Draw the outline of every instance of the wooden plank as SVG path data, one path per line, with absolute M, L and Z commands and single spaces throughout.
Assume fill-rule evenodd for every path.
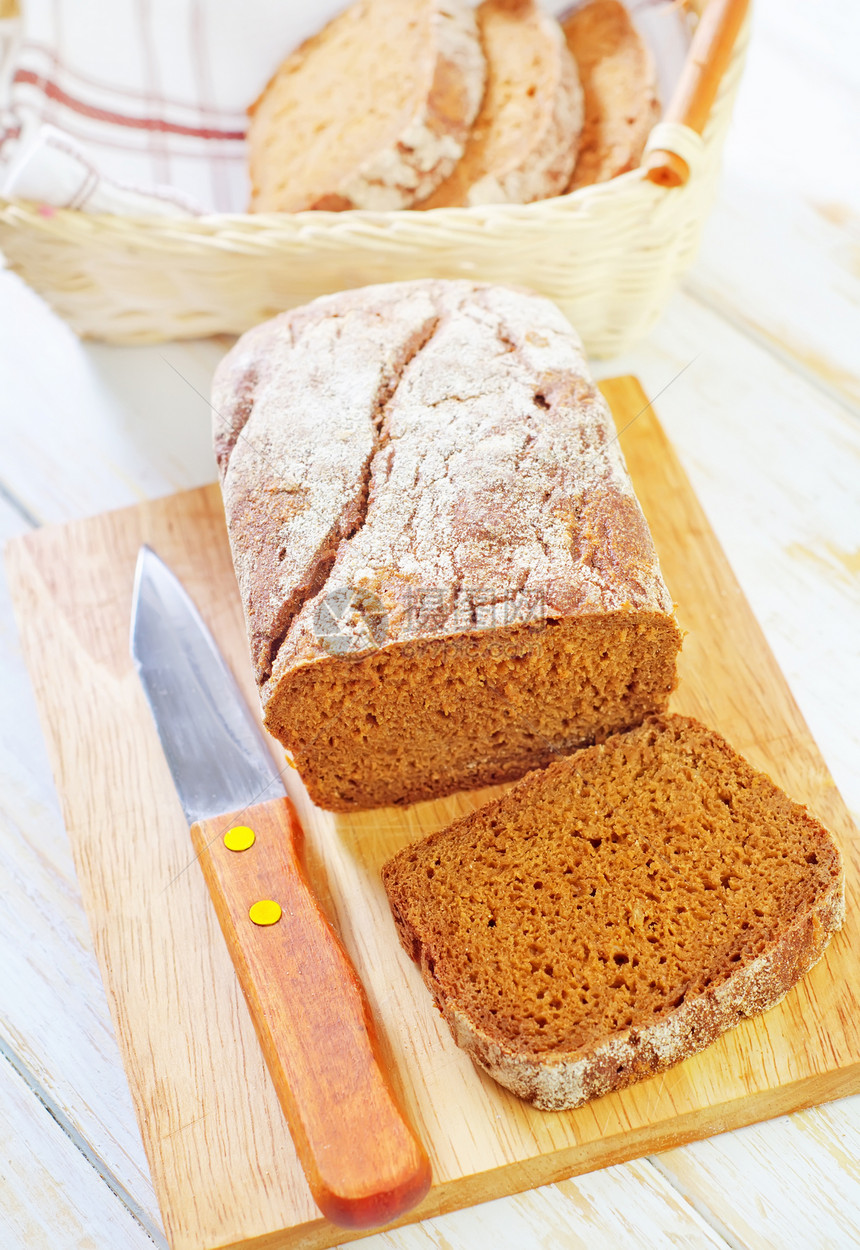
M 860 1121 L 857 1097 L 822 1108 L 815 1108 L 792 1116 L 774 1125 L 759 1125 L 662 1155 L 655 1161 L 658 1168 L 682 1194 L 694 1195 L 699 1212 L 726 1230 L 735 1242 L 753 1250 L 769 1250 L 773 1247 L 803 1246 L 805 1250 L 827 1250 L 860 1245 Z
M 0 933 L 5 975 L 0 981 L 0 1017 L 5 1040 L 60 1117 L 85 1139 L 106 1170 L 153 1227 L 161 1222 L 110 1018 L 39 728 L 29 679 L 24 671 L 3 569 L 0 565 L 0 686 L 5 714 L 0 721 L 0 812 L 5 830 L 0 843 L 0 878 L 3 882 Z M 172 427 L 184 423 L 206 427 L 205 404 L 177 378 L 177 391 L 189 390 L 187 411 L 171 396 L 172 426 L 158 429 L 141 444 L 139 428 L 119 420 L 127 392 L 132 391 L 142 420 L 153 401 L 151 371 L 162 364 L 151 349 L 115 350 L 72 341 L 73 355 L 107 357 L 111 386 L 102 403 L 116 402 L 117 436 L 129 440 L 130 449 L 112 457 L 118 475 L 91 475 L 88 466 L 98 458 L 101 432 L 112 410 L 75 402 L 75 455 L 61 437 L 67 398 L 87 382 L 88 370 L 74 366 L 64 389 L 61 378 L 69 363 L 66 328 L 24 288 L 7 291 L 9 329 L 22 318 L 10 314 L 30 302 L 30 333 L 19 338 L 3 378 L 15 378 L 17 391 L 6 417 L 19 429 L 29 423 L 43 432 L 31 455 L 15 463 L 15 487 L 49 519 L 59 519 L 112 502 L 132 502 L 163 481 L 169 469 L 181 485 L 183 468 L 190 484 L 201 471 Z M 678 1219 L 686 1205 L 674 1199 L 667 1181 L 655 1190 L 644 1164 L 633 1182 L 625 1164 L 588 1179 L 599 1184 L 572 1214 L 552 1186 L 480 1207 L 473 1215 L 455 1213 L 380 1238 L 377 1244 L 435 1245 L 436 1226 L 454 1250 L 471 1250 L 479 1227 L 487 1237 L 491 1221 L 501 1237 L 515 1227 L 520 1250 L 557 1231 L 561 1218 L 581 1220 L 581 1208 L 588 1209 L 587 1230 L 596 1245 L 613 1245 L 617 1229 L 630 1219 L 662 1245 L 660 1229 L 688 1239 L 699 1232 Z M 43 352 L 61 366 L 49 386 L 49 404 L 25 407 L 27 382 L 38 370 L 35 352 Z M 212 345 L 181 344 L 168 348 L 169 359 L 206 392 L 208 383 L 195 349 Z M 28 530 L 28 524 L 0 499 L 0 543 Z M 53 492 L 50 484 L 65 475 L 65 491 Z M 0 275 L 0 285 L 17 284 L 11 275 Z
M 153 1241 L 37 1099 L 9 1064 L 0 1058 L 0 1244 L 7 1248 L 25 1247 L 29 1250 L 56 1250 L 67 1247 L 120 1247 L 124 1250 L 153 1250 Z
M 453 1212 L 362 1241 L 362 1250 L 473 1250 L 490 1246 L 495 1250 L 643 1250 L 678 1250 L 679 1245 L 694 1250 L 727 1250 L 727 1244 L 682 1196 L 647 1161 L 639 1160 L 529 1192 Z
M 156 1229 L 160 1217 L 115 1038 L 71 856 L 45 754 L 30 681 L 25 671 L 5 577 L 0 569 L 0 686 L 3 714 L 0 718 L 0 951 L 3 955 L 0 991 L 0 1047 L 14 1058 L 56 1113 L 87 1141 L 128 1201 Z M 0 499 L 0 542 L 29 531 L 27 524 Z
M 224 1240 L 262 1248 L 280 1228 L 286 1244 L 331 1245 L 340 1235 L 315 1216 L 198 870 L 191 862 L 187 832 L 126 649 L 133 563 L 141 540 L 157 548 L 189 588 L 248 693 L 253 693 L 217 489 L 213 487 L 27 537 L 11 551 L 15 593 L 82 885 L 167 1229 L 175 1247 L 215 1245 Z M 287 778 L 307 831 L 310 873 L 364 979 L 404 1101 L 431 1151 L 436 1184 L 418 1215 L 471 1203 L 849 1092 L 860 1079 L 860 1016 L 855 1008 L 860 972 L 849 954 L 856 918 L 856 842 L 843 805 L 654 415 L 647 411 L 627 428 L 623 442 L 688 638 L 678 708 L 701 715 L 828 821 L 843 841 L 849 859 L 850 923 L 815 970 L 778 1008 L 720 1040 L 715 1047 L 671 1072 L 571 1113 L 548 1116 L 525 1106 L 477 1072 L 449 1038 L 411 964 L 397 949 L 378 877 L 378 866 L 400 845 L 475 806 L 481 795 L 464 795 L 407 809 L 338 817 L 312 808 L 294 774 Z M 646 404 L 636 383 L 623 379 L 608 388 L 622 426 Z
M 716 204 L 706 226 L 700 255 L 684 286 L 841 400 L 860 411 L 860 371 L 857 348 L 860 325 L 860 176 L 860 89 L 855 52 L 860 43 L 860 5 L 829 2 L 812 7 L 803 0 L 757 0 L 752 7 L 753 26 L 747 64 L 725 150 L 723 171 Z
M 37 522 L 77 517 L 211 481 L 215 472 L 210 433 L 209 385 L 211 374 L 225 349 L 222 340 L 127 349 L 83 342 L 16 276 L 0 270 L 0 340 L 2 344 L 4 424 L 2 479 Z

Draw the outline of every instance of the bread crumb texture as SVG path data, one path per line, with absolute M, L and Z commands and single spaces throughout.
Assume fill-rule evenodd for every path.
M 743 1018 L 773 1006 L 817 960 L 845 914 L 841 856 L 830 833 L 712 731 L 691 719 L 666 714 L 530 774 L 498 800 L 394 856 L 382 874 L 402 944 L 417 962 L 458 1043 L 497 1080 L 542 1109 L 564 1109 L 628 1084 L 696 1053 Z
M 459 281 L 425 280 L 339 293 L 280 316 L 243 336 L 217 369 L 213 394 L 215 435 L 229 535 L 267 727 L 289 749 L 315 803 L 338 811 L 407 802 L 512 779 L 566 751 L 633 725 L 664 706 L 675 683 L 680 636 L 648 529 L 632 488 L 605 401 L 590 377 L 579 339 L 555 304 L 526 291 Z
M 344 210 L 354 208 L 385 210 L 404 208 L 432 193 L 461 157 L 484 91 L 485 63 L 472 7 L 460 0 L 358 0 L 286 59 L 251 110 L 248 139 L 252 188 L 251 211 Z

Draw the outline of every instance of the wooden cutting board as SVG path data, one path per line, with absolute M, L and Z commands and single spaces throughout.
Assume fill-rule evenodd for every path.
M 146 541 L 169 563 L 192 594 L 252 703 L 256 700 L 218 490 L 212 486 L 69 525 L 40 530 L 10 544 L 8 561 L 21 630 L 96 948 L 166 1229 L 173 1249 L 329 1247 L 351 1238 L 319 1217 L 305 1184 L 209 899 L 127 647 L 132 581 L 138 547 Z M 860 912 L 857 834 L 796 705 L 665 436 L 635 379 L 605 383 L 633 479 L 649 522 L 686 637 L 674 709 L 701 717 L 831 827 L 846 851 L 848 922 L 814 970 L 775 1010 L 746 1023 L 701 1055 L 660 1076 L 569 1113 L 535 1112 L 481 1074 L 455 1046 L 413 967 L 398 946 L 380 882 L 379 867 L 395 850 L 482 803 L 493 791 L 346 817 L 313 808 L 294 770 L 286 781 L 305 825 L 310 873 L 363 978 L 402 1098 L 430 1153 L 435 1183 L 426 1201 L 403 1222 L 539 1185 L 860 1090 Z

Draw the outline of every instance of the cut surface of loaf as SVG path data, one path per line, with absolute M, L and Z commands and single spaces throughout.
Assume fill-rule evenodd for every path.
M 345 291 L 284 314 L 244 334 L 217 369 L 213 392 L 215 438 L 229 535 L 267 727 L 292 753 L 311 796 L 320 806 L 341 810 L 407 802 L 512 779 L 566 751 L 631 725 L 664 706 L 675 683 L 680 636 L 649 532 L 621 456 L 608 408 L 588 373 L 579 339 L 555 304 L 528 291 L 457 281 L 426 280 Z
M 383 868 L 384 883 L 401 940 L 449 1023 L 455 1040 L 497 1081 L 542 1109 L 567 1109 L 668 1067 L 699 1051 L 740 1020 L 775 1005 L 818 959 L 845 912 L 840 852 L 828 831 L 741 757 L 717 734 L 691 719 L 666 715 L 530 774 L 500 799 L 402 851 Z
M 472 9 L 462 0 L 358 0 L 288 57 L 252 108 L 248 136 L 252 188 L 251 211 L 342 210 L 356 208 L 383 210 L 404 208 L 427 196 L 451 171 L 462 153 L 484 91 L 485 65 Z
M 477 10 L 478 25 L 487 62 L 487 84 L 483 102 L 461 161 L 429 199 L 419 205 L 422 209 L 499 202 L 525 203 L 562 193 L 568 186 L 574 168 L 583 115 L 583 95 L 576 66 L 558 23 L 530 0 L 486 0 Z
M 660 113 L 654 62 L 650 52 L 636 29 L 626 6 L 618 0 L 589 0 L 561 21 L 567 44 L 577 64 L 585 98 L 585 116 L 570 190 L 605 181 L 638 166 L 647 138 Z

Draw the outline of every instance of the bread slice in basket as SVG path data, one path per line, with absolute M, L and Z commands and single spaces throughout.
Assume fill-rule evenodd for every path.
M 484 0 L 476 12 L 487 63 L 487 86 L 484 100 L 463 157 L 449 177 L 420 208 L 473 205 L 491 202 L 525 203 L 564 192 L 573 173 L 583 116 L 583 96 L 577 69 L 558 23 L 531 0 Z
M 774 1006 L 816 962 L 845 915 L 841 855 L 830 833 L 712 731 L 693 720 L 665 714 L 530 774 L 499 799 L 394 856 L 382 874 L 402 944 L 417 963 L 458 1044 L 497 1081 L 541 1109 L 567 1109 L 656 1072 L 697 1053 L 744 1018 Z
M 299 211 L 309 209 L 401 209 L 426 196 L 450 173 L 462 152 L 483 95 L 485 68 L 473 10 L 462 0 L 358 0 L 287 58 L 253 107 L 248 134 L 252 188 L 251 211 Z
M 651 53 L 636 29 L 626 6 L 618 0 L 589 0 L 561 20 L 566 40 L 577 64 L 585 96 L 585 117 L 576 165 L 569 190 L 606 181 L 638 166 L 650 131 L 660 116 L 655 67 Z

